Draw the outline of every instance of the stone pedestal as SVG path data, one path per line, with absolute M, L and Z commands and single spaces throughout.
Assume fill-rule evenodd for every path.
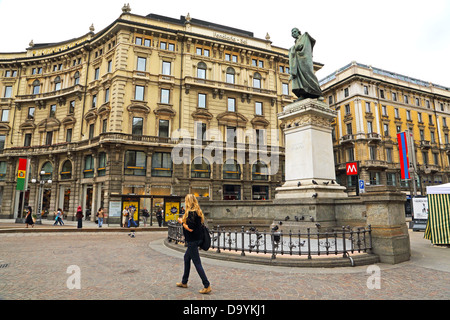
M 323 198 L 334 199 L 347 197 L 345 188 L 336 183 L 335 167 L 333 151 L 331 122 L 336 116 L 336 112 L 330 109 L 325 102 L 314 99 L 297 101 L 285 107 L 283 112 L 279 113 L 278 117 L 284 125 L 285 145 L 285 177 L 286 181 L 284 185 L 276 189 L 275 201 L 284 199 L 315 198 L 319 199 Z

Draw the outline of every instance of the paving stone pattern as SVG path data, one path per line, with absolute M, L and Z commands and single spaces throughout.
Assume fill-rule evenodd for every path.
M 167 232 L 137 232 L 135 239 L 121 232 L 97 233 L 0 233 L 0 288 L 0 299 L 7 300 L 117 300 L 209 300 L 280 300 L 325 299 L 329 300 L 404 299 L 446 300 L 450 298 L 450 270 L 445 266 L 426 265 L 413 260 L 397 265 L 380 264 L 380 289 L 368 289 L 367 280 L 372 274 L 367 272 L 367 266 L 325 269 L 276 267 L 246 264 L 202 258 L 202 262 L 214 290 L 208 295 L 202 295 L 197 292 L 203 287 L 193 265 L 188 288 L 176 288 L 175 283 L 181 280 L 183 269 L 183 253 L 165 247 L 163 242 Z M 69 289 L 66 282 L 73 273 L 67 273 L 68 266 L 79 266 L 81 273 L 81 289 Z M 443 256 L 450 261 L 450 249 L 436 249 L 427 244 L 422 247 L 435 250 L 439 257 Z

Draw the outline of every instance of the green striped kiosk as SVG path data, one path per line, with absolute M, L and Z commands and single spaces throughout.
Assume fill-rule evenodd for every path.
M 427 186 L 427 193 L 429 213 L 424 236 L 425 239 L 431 240 L 432 244 L 442 245 L 446 245 L 450 244 L 450 183 L 436 186 Z

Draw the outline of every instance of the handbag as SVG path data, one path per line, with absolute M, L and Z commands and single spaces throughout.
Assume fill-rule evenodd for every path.
M 199 246 L 202 250 L 207 251 L 208 251 L 211 245 L 211 238 L 209 229 L 204 225 L 202 225 L 202 233 L 203 233 L 202 237 L 202 241 Z

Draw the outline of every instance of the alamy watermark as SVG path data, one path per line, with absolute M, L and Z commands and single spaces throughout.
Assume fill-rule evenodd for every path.
M 379 266 L 375 265 L 371 265 L 367 267 L 366 273 L 370 275 L 367 280 L 366 284 L 368 289 L 373 290 L 377 290 L 381 289 L 381 270 Z
M 66 273 L 70 274 L 70 275 L 67 280 L 66 283 L 68 289 L 81 289 L 81 270 L 79 266 L 75 265 L 70 265 L 67 269 Z
M 235 160 L 239 164 L 244 164 L 248 161 L 249 164 L 262 163 L 266 174 L 271 175 L 278 173 L 280 166 L 280 149 L 279 144 L 280 136 L 280 132 L 275 129 L 266 130 L 248 129 L 245 130 L 238 127 L 227 127 L 225 140 L 222 133 L 217 129 L 202 130 L 201 122 L 194 122 L 194 128 L 200 128 L 195 138 L 191 134 L 187 129 L 178 129 L 172 133 L 172 141 L 177 142 L 176 146 L 172 149 L 171 156 L 173 164 L 196 164 L 201 165 L 205 159 L 208 164 L 232 164 Z M 266 142 L 270 136 L 270 147 Z

